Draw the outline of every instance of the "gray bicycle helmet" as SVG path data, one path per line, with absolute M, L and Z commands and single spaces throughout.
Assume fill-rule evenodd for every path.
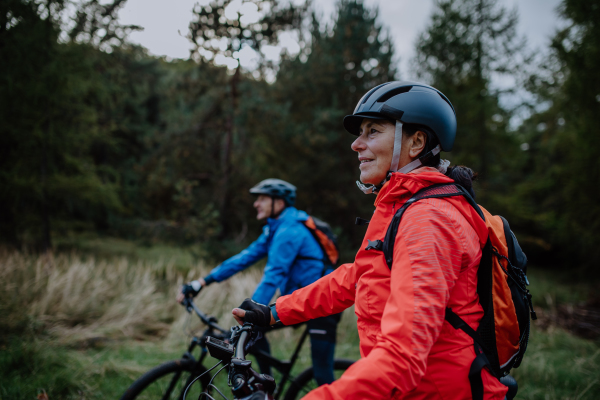
M 422 83 L 406 81 L 395 81 L 382 84 L 370 90 L 359 101 L 352 115 L 347 115 L 342 122 L 348 132 L 355 135 L 360 135 L 360 126 L 364 118 L 396 121 L 396 128 L 394 146 L 390 172 L 399 172 L 406 173 L 422 165 L 425 160 L 438 154 L 440 150 L 451 151 L 453 146 L 456 135 L 457 122 L 454 108 L 446 96 L 437 89 Z M 423 156 L 398 170 L 398 166 L 401 148 L 402 128 L 403 123 L 412 124 L 417 124 L 427 127 L 438 138 L 439 145 Z M 369 187 L 357 182 L 358 186 L 366 193 L 375 193 L 377 189 L 373 186 Z
M 287 207 L 288 206 L 293 206 L 296 199 L 296 187 L 288 182 L 278 179 L 270 178 L 260 182 L 248 191 L 252 194 L 258 195 L 260 194 L 283 199 Z

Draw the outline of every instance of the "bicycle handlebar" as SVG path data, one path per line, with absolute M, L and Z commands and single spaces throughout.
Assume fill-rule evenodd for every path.
M 234 351 L 234 356 L 231 360 L 230 381 L 232 392 L 235 398 L 247 398 L 253 394 L 262 391 L 266 392 L 268 396 L 272 395 L 276 387 L 275 380 L 271 376 L 263 374 L 259 374 L 251 368 L 252 361 L 245 359 L 246 351 L 246 347 L 252 336 L 252 331 L 253 325 L 249 323 L 244 323 L 243 327 L 236 327 L 232 328 L 232 338 L 235 344 Z
M 229 331 L 221 327 L 217 324 L 215 318 L 205 314 L 197 307 L 192 298 L 185 297 L 181 304 L 185 307 L 188 312 L 194 311 L 198 316 L 204 324 L 208 325 L 211 328 L 219 331 L 224 333 Z
M 247 330 L 242 330 L 242 331 L 238 340 L 238 343 L 235 349 L 235 358 L 238 359 L 246 361 L 245 360 L 245 348 L 248 341 L 250 337 Z M 243 325 L 247 326 L 247 323 Z
M 271 398 L 276 386 L 275 380 L 270 375 L 259 374 L 251 368 L 252 361 L 245 359 L 247 345 L 252 337 L 252 333 L 253 325 L 249 323 L 244 323 L 244 325 L 231 328 L 233 347 L 233 351 L 225 349 L 225 352 L 230 351 L 229 356 L 223 353 L 219 353 L 221 361 L 230 360 L 229 382 L 231 387 L 232 393 L 236 399 L 247 399 L 266 391 L 266 398 Z M 203 313 L 196 305 L 191 297 L 185 297 L 181 304 L 190 312 L 194 311 L 204 324 L 215 330 L 225 333 L 227 331 L 216 323 L 216 319 Z M 207 342 L 209 349 L 215 345 L 223 349 L 227 344 L 218 340 L 208 337 Z

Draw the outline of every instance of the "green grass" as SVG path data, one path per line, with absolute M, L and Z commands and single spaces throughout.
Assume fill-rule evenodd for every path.
M 52 398 L 69 398 L 81 388 L 80 377 L 83 377 L 78 368 L 73 368 L 74 362 L 71 355 L 57 349 L 49 348 L 39 343 L 33 343 L 15 339 L 11 339 L 0 352 L 0 372 L 1 376 L 0 395 L 1 400 L 22 399 L 35 399 L 42 389 L 51 394 Z
M 56 239 L 56 247 L 64 251 L 74 251 L 80 254 L 93 256 L 96 259 L 123 257 L 136 261 L 171 263 L 181 271 L 186 271 L 193 267 L 199 261 L 199 257 L 202 252 L 199 246 L 193 246 L 177 247 L 163 244 L 149 246 L 129 240 L 111 237 L 101 237 L 94 234 L 83 234 L 76 237 L 62 238 Z
M 544 308 L 553 308 L 560 304 L 577 304 L 587 301 L 596 286 L 593 282 L 578 282 L 573 279 L 573 276 L 564 271 L 550 270 L 545 270 L 538 268 L 530 267 L 528 271 L 528 278 L 530 282 L 530 289 L 534 306 Z
M 0 370 L 2 374 L 0 381 L 0 400 L 33 399 L 42 390 L 49 394 L 50 399 L 118 399 L 134 380 L 153 367 L 170 360 L 180 358 L 187 348 L 188 338 L 183 331 L 166 339 L 157 341 L 137 341 L 131 340 L 109 341 L 92 348 L 83 349 L 58 345 L 50 341 L 30 341 L 11 340 L 0 354 Z M 287 359 L 290 355 L 290 343 L 296 344 L 304 328 L 290 329 L 276 332 L 270 336 L 273 354 L 278 358 Z M 311 365 L 309 341 L 307 340 L 292 374 L 297 374 Z M 357 348 L 343 344 L 336 350 L 336 357 L 351 358 L 356 359 Z M 226 373 L 222 373 L 216 381 L 218 387 L 227 390 Z M 205 366 L 210 367 L 218 362 L 208 356 Z M 354 318 L 350 311 L 344 319 L 351 322 Z M 276 380 L 280 378 L 279 372 L 274 371 Z M 339 333 L 342 337 L 348 333 Z
M 133 341 L 111 342 L 100 348 L 80 350 L 41 342 L 30 343 L 14 342 L 0 353 L 0 368 L 3 372 L 0 392 L 2 400 L 17 399 L 33 399 L 42 388 L 50 395 L 50 399 L 117 399 L 132 382 L 144 372 L 165 361 L 179 357 L 185 349 L 185 340 L 182 336 L 178 341 L 139 342 Z M 534 329 L 529 349 L 523 365 L 512 372 L 520 384 L 518 399 L 543 400 L 594 400 L 600 398 L 600 385 L 597 378 L 600 367 L 600 346 L 596 343 L 575 337 L 560 329 L 551 329 L 545 332 Z M 272 337 L 273 353 L 281 357 L 289 355 L 289 349 Z M 297 372 L 310 365 L 309 349 L 306 345 L 299 361 Z M 349 348 L 351 353 L 356 352 L 356 342 L 353 347 L 343 342 L 336 353 L 336 357 L 352 357 L 342 349 Z M 225 387 L 225 374 L 216 382 L 219 387 Z M 289 333 L 287 343 L 301 333 L 299 331 Z
M 600 399 L 600 344 L 576 337 L 561 329 L 549 328 L 546 333 L 534 328 L 526 355 L 522 365 L 511 373 L 520 384 L 518 399 L 541 400 L 567 400 Z

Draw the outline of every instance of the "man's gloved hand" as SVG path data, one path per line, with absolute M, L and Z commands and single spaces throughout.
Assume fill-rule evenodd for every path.
M 202 287 L 201 283 L 197 280 L 196 280 L 183 285 L 182 285 L 180 293 L 177 297 L 177 301 L 181 303 L 182 302 L 184 298 L 192 298 L 196 296 L 200 291 Z
M 257 303 L 247 297 L 239 307 L 233 310 L 233 315 L 240 324 L 247 322 L 252 323 L 260 327 L 267 327 L 271 325 L 272 316 L 271 315 L 271 311 L 269 307 L 265 305 Z

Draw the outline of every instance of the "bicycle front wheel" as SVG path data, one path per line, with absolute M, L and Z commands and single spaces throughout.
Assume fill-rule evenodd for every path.
M 143 375 L 132 384 L 122 396 L 120 400 L 182 400 L 184 392 L 191 382 L 206 371 L 205 367 L 193 360 L 180 359 L 165 363 L 149 371 Z M 197 399 L 200 393 L 205 390 L 210 380 L 209 374 L 206 374 L 195 382 L 188 392 L 186 399 Z
M 284 400 L 296 400 L 301 398 L 304 396 L 310 391 L 317 388 L 318 384 L 314 379 L 313 368 L 311 367 L 302 372 L 298 376 L 290 385 L 284 396 Z M 334 374 L 336 380 L 355 362 L 353 360 L 343 359 L 334 359 Z

